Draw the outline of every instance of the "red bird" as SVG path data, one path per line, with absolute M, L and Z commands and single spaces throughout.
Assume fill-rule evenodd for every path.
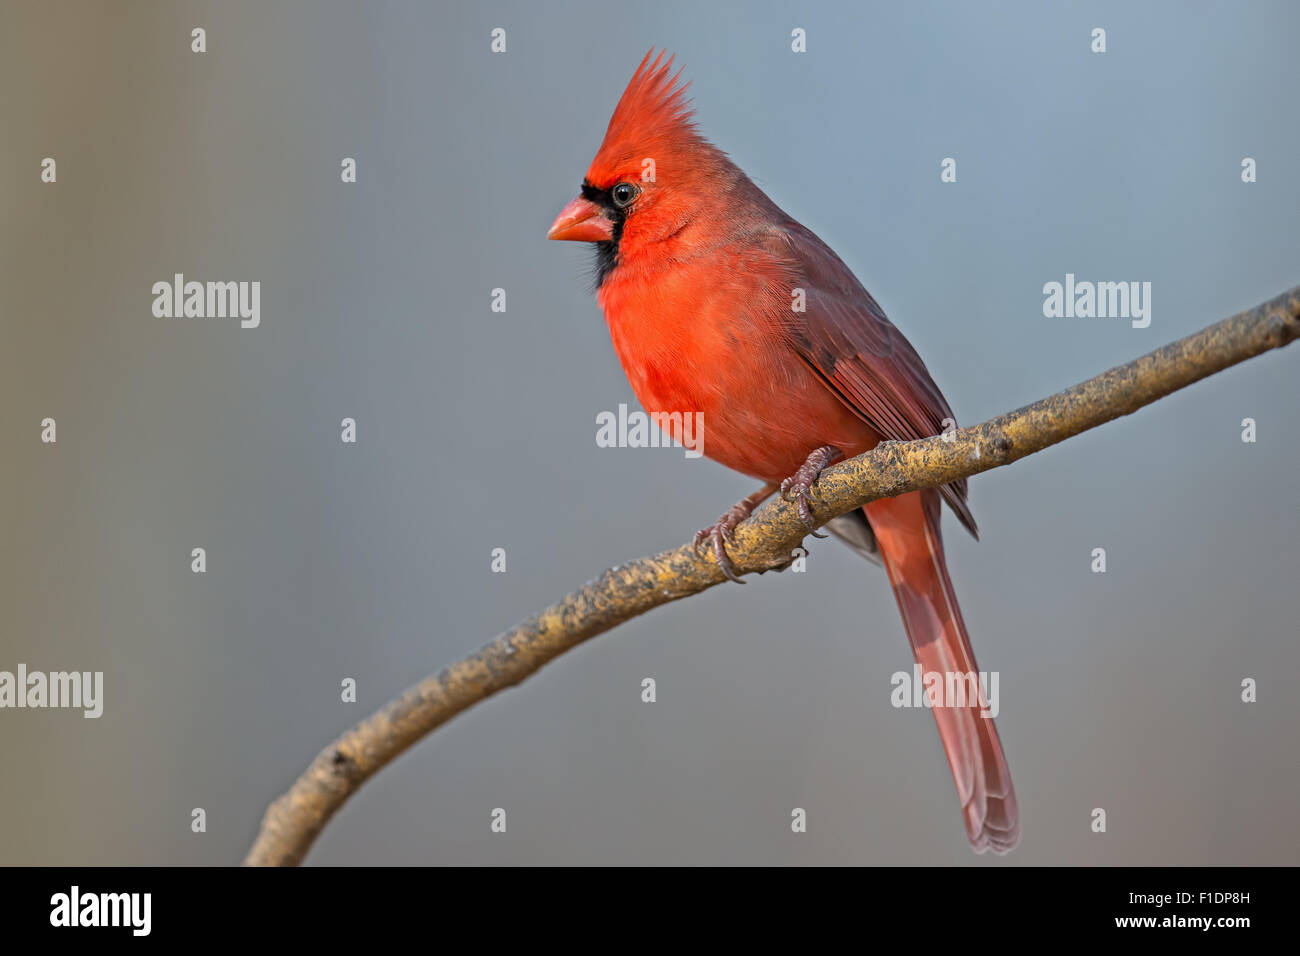
M 919 356 L 845 264 L 815 234 L 782 211 L 723 153 L 698 133 L 678 72 L 652 50 L 641 63 L 612 114 L 604 139 L 575 197 L 552 224 L 548 238 L 595 243 L 597 294 L 620 362 L 639 401 L 648 412 L 703 413 L 706 455 L 765 484 L 696 536 L 696 546 L 708 545 L 727 576 L 736 578 L 725 548 L 736 526 L 775 491 L 798 504 L 805 521 L 815 530 L 807 499 L 820 470 L 838 458 L 856 456 L 884 440 L 911 440 L 939 434 L 952 412 Z M 925 673 L 978 674 L 945 560 L 940 531 L 941 499 L 974 536 L 977 532 L 964 481 L 877 501 L 826 525 L 862 554 L 885 565 L 917 660 Z M 1009 770 L 993 721 L 974 702 L 933 708 L 973 849 L 1007 852 L 1019 841 L 1019 815 Z M 682 441 L 678 419 L 671 419 L 675 440 Z

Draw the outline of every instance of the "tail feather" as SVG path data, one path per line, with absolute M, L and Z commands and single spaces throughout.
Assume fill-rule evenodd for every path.
M 939 529 L 940 497 L 930 490 L 873 502 L 864 508 L 884 561 L 917 662 L 925 673 L 936 672 L 946 675 L 979 673 L 947 570 Z M 955 782 L 969 839 L 975 852 L 1007 853 L 1019 840 L 1019 812 L 1008 766 L 992 718 L 980 716 L 981 705 L 977 694 L 969 706 L 939 706 L 932 709 Z

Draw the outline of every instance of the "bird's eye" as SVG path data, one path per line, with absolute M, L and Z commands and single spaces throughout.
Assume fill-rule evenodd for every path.
M 621 209 L 626 207 L 635 199 L 640 190 L 633 183 L 623 182 L 614 186 L 611 191 L 611 196 L 615 206 Z

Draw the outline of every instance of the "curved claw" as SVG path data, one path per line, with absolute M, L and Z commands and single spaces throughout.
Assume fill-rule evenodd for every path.
M 712 542 L 713 557 L 727 579 L 742 584 L 747 583 L 737 574 L 726 550 L 726 543 L 734 543 L 736 527 L 753 513 L 755 507 L 769 496 L 777 487 L 773 484 L 768 484 L 758 491 L 739 502 L 721 516 L 715 524 L 696 533 L 693 545 L 696 556 L 703 557 L 701 549 L 707 540 Z
M 704 557 L 700 547 L 707 541 L 712 542 L 714 560 L 728 579 L 742 584 L 747 583 L 737 575 L 725 548 L 725 542 L 734 539 L 734 533 L 731 528 L 727 528 L 725 520 L 697 532 L 693 544 L 693 550 L 698 557 Z
M 811 486 L 793 477 L 782 482 L 780 493 L 782 498 L 787 501 L 798 504 L 799 514 L 809 533 L 815 538 L 825 538 L 829 536 L 818 531 L 816 521 L 811 509 L 809 501 Z
M 704 557 L 701 549 L 705 542 L 711 542 L 714 560 L 728 579 L 742 584 L 747 583 L 735 573 L 735 568 L 726 551 L 725 544 L 734 540 L 734 524 L 729 515 L 722 517 L 717 523 L 696 533 L 693 544 L 693 550 L 698 557 Z
M 827 535 L 818 531 L 815 519 L 813 515 L 806 496 L 799 496 L 798 501 L 800 516 L 809 532 L 813 536 L 819 538 L 826 538 Z
M 730 580 L 740 584 L 747 583 L 735 573 L 734 566 L 726 552 L 723 542 L 723 537 L 720 533 L 713 536 L 715 561 L 726 577 Z

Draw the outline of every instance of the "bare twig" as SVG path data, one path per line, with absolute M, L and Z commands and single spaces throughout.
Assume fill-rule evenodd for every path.
M 617 566 L 455 664 L 417 684 L 322 751 L 288 791 L 269 806 L 258 835 L 244 862 L 249 865 L 294 865 L 300 862 L 332 815 L 373 774 L 434 729 L 486 697 L 517 684 L 569 649 L 657 606 L 703 591 L 726 580 L 712 558 L 697 557 L 690 543 L 676 549 Z M 1007 464 L 1138 409 L 1210 375 L 1300 337 L 1300 292 L 1300 287 L 1043 400 L 987 422 L 949 434 L 906 443 L 889 442 L 824 472 L 815 488 L 814 513 L 819 523 L 878 499 L 916 489 L 937 486 Z M 795 505 L 776 498 L 739 526 L 729 552 L 737 573 L 744 574 L 785 565 L 807 532 Z

